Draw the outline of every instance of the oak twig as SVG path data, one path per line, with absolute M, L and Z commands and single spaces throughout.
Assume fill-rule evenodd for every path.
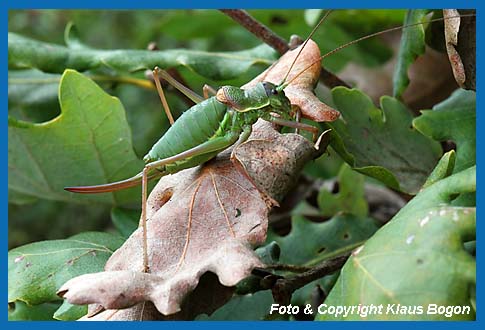
M 272 286 L 272 293 L 275 302 L 281 305 L 289 305 L 290 303 L 293 292 L 309 283 L 322 277 L 330 274 L 340 269 L 347 260 L 350 254 L 346 254 L 326 261 L 315 267 L 303 273 L 290 277 L 277 279 Z
M 273 48 L 277 51 L 282 55 L 288 51 L 289 47 L 285 40 L 276 34 L 266 26 L 258 21 L 254 18 L 248 13 L 244 10 L 238 9 L 221 9 L 220 11 L 232 18 L 235 21 L 259 38 L 261 40 Z

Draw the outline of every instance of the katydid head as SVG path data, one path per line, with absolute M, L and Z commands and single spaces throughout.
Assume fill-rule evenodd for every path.
M 258 110 L 266 108 L 288 113 L 291 108 L 290 102 L 283 91 L 278 89 L 277 86 L 269 82 L 260 82 L 250 88 L 244 89 L 232 86 L 223 86 L 217 91 L 216 98 L 219 102 L 226 104 L 238 112 L 247 112 L 253 110 Z
M 291 104 L 289 100 L 286 96 L 283 90 L 278 88 L 279 87 L 270 82 L 262 82 L 261 84 L 264 89 L 269 102 L 269 106 L 273 109 L 279 110 L 283 112 L 289 112 L 291 109 Z

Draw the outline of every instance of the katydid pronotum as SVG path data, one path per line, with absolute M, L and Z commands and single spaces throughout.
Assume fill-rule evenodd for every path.
M 287 81 L 289 75 L 301 52 L 314 33 L 332 11 L 327 11 L 301 46 L 289 69 L 280 83 L 276 85 L 270 82 L 261 82 L 250 88 L 244 89 L 232 86 L 224 86 L 216 91 L 208 87 L 204 87 L 204 97 L 200 96 L 175 80 L 165 71 L 157 67 L 153 71 L 154 79 L 163 107 L 172 126 L 154 145 L 144 158 L 146 164 L 142 172 L 128 179 L 117 182 L 93 186 L 67 187 L 66 190 L 79 193 L 95 193 L 110 192 L 135 186 L 141 183 L 142 187 L 142 209 L 140 225 L 143 229 L 143 272 L 149 272 L 149 265 L 147 247 L 146 219 L 147 187 L 148 180 L 154 179 L 205 163 L 227 148 L 243 143 L 249 138 L 253 124 L 260 118 L 281 126 L 285 126 L 308 131 L 312 133 L 314 143 L 317 139 L 319 129 L 314 126 L 299 122 L 300 112 L 290 103 L 283 90 L 304 72 L 327 57 L 349 46 L 364 40 L 387 32 L 421 24 L 419 23 L 393 28 L 363 37 L 341 46 L 322 56 Z M 178 119 L 174 121 L 159 80 L 159 75 L 163 78 L 197 104 L 184 112 Z M 427 22 L 437 21 L 443 19 L 434 19 Z M 216 94 L 209 98 L 209 93 Z

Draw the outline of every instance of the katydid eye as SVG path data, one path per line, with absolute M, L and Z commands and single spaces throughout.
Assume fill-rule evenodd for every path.
M 278 93 L 279 92 L 275 89 L 273 89 L 272 92 L 273 95 L 277 95 Z

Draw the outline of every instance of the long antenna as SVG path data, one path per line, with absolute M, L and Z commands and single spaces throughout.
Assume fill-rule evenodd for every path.
M 303 50 L 306 45 L 322 23 L 323 23 L 332 11 L 333 10 L 328 10 L 313 29 L 306 39 L 300 47 L 300 49 L 292 63 L 290 67 L 282 81 L 279 85 L 281 90 L 285 88 L 282 87 L 288 77 L 288 76 L 296 62 Z
M 347 47 L 367 39 L 383 34 L 390 32 L 399 30 L 410 27 L 439 21 L 443 21 L 447 19 L 457 18 L 462 17 L 468 17 L 475 16 L 475 14 L 465 14 L 463 15 L 453 16 L 433 19 L 425 22 L 420 22 L 388 29 L 368 35 L 357 39 L 340 46 L 327 53 L 323 55 L 306 67 L 300 72 L 296 75 L 287 83 L 285 87 L 290 84 L 303 73 L 308 69 L 317 63 L 329 56 Z

